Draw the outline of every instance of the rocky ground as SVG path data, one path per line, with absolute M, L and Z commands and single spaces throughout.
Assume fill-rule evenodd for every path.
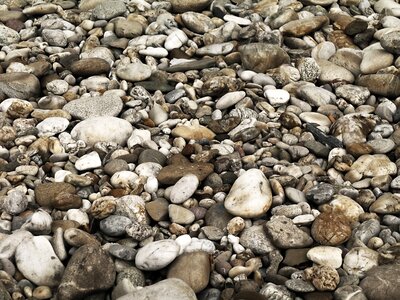
M 400 4 L 392 0 L 367 1 L 363 0 L 176 0 L 164 1 L 142 0 L 0 0 L 0 299 L 48 299 L 71 300 L 83 299 L 222 300 L 234 299 L 323 300 L 381 300 L 400 299 L 400 216 L 400 129 L 398 123 L 400 119 Z

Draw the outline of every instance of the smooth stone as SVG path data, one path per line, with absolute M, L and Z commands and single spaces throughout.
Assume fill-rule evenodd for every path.
M 319 79 L 322 83 L 330 83 L 340 81 L 344 81 L 348 83 L 353 83 L 355 80 L 354 76 L 350 71 L 343 67 L 337 65 L 327 60 L 319 59 L 321 60 L 317 60 L 317 62 L 320 68 L 321 72 Z
M 341 267 L 342 263 L 342 250 L 339 248 L 328 246 L 318 246 L 310 249 L 307 253 L 307 258 L 319 265 L 324 265 L 329 266 L 335 269 L 337 269 Z
M 133 18 L 131 19 L 129 15 L 127 19 L 119 18 L 118 18 L 114 24 L 114 30 L 117 36 L 121 38 L 125 38 L 130 39 L 140 36 L 143 32 L 143 25 L 139 22 Z
M 110 161 L 105 165 L 103 169 L 105 173 L 111 176 L 118 172 L 123 171 L 128 171 L 129 167 L 127 161 L 120 159 L 117 158 Z
M 192 163 L 186 162 L 184 163 L 178 163 L 169 165 L 162 168 L 157 177 L 158 181 L 162 184 L 166 184 L 171 185 L 176 183 L 182 177 L 187 174 L 193 174 L 197 176 L 200 182 L 204 180 L 207 176 L 213 172 L 214 165 L 207 163 Z
M 178 299 L 183 300 L 196 300 L 197 298 L 194 292 L 190 286 L 180 279 L 176 278 L 170 278 L 158 282 L 152 285 L 134 291 L 117 299 L 120 300 L 128 300 L 132 299 L 139 300 L 145 300 L 149 299 L 156 300 L 174 300 Z
M 180 246 L 173 240 L 161 240 L 150 243 L 139 249 L 139 250 L 135 258 L 135 265 L 138 269 L 148 271 L 154 271 L 159 270 L 165 267 L 171 263 L 178 255 L 180 250 Z
M 187 140 L 203 140 L 201 139 L 211 140 L 215 137 L 215 133 L 214 133 L 209 129 L 206 127 L 202 125 L 182 125 L 174 128 L 171 133 L 174 137 L 181 137 Z
M 139 54 L 147 56 L 152 56 L 158 58 L 168 57 L 168 52 L 165 48 L 159 47 L 148 47 L 145 49 L 139 50 Z
M 384 193 L 384 194 L 380 196 L 377 200 L 373 202 L 369 208 L 369 211 L 374 213 L 381 214 L 398 214 L 400 211 L 400 197 L 395 194 L 389 193 Z
M 312 85 L 306 85 L 304 86 L 299 88 L 297 92 L 298 95 L 303 99 L 313 106 L 317 106 L 318 107 L 327 104 L 329 104 L 336 100 L 336 96 L 332 93 L 325 89 Z
M 272 240 L 273 244 L 280 248 L 286 249 L 308 247 L 313 243 L 313 239 L 305 232 L 301 230 L 294 224 L 292 220 L 284 216 L 277 216 L 274 217 L 264 225 L 267 233 Z
M 381 300 L 388 299 L 396 299 L 400 296 L 398 288 L 400 271 L 400 264 L 396 263 L 387 264 L 375 267 L 366 272 L 365 278 L 360 282 L 360 286 L 365 294 L 367 299 Z
M 360 66 L 362 59 L 363 55 L 362 51 L 350 48 L 342 48 L 337 50 L 335 54 L 330 58 L 330 61 L 349 70 L 355 76 L 359 75 L 360 73 Z
M 71 63 L 68 68 L 72 73 L 73 74 L 77 76 L 88 77 L 95 75 L 104 74 L 109 72 L 111 68 L 109 63 L 105 60 L 101 58 L 97 58 L 96 57 L 92 58 L 86 58 L 78 60 L 75 61 Z
M 224 205 L 227 211 L 233 215 L 248 218 L 259 217 L 268 211 L 272 203 L 272 195 L 269 182 L 261 170 L 255 169 L 250 169 L 242 174 L 234 183 L 229 193 L 225 198 Z
M 322 42 L 312 49 L 311 56 L 311 57 L 317 61 L 320 60 L 328 60 L 335 54 L 336 50 L 336 49 L 335 45 L 331 42 Z
M 185 253 L 179 256 L 170 266 L 168 271 L 167 278 L 178 278 L 187 283 L 192 289 L 196 293 L 200 292 L 207 287 L 209 280 L 211 270 L 210 259 L 209 254 L 205 252 L 192 252 L 190 253 Z
M 196 12 L 201 11 L 205 9 L 209 6 L 212 1 L 210 0 L 200 0 L 196 1 L 190 0 L 189 1 L 185 0 L 171 0 L 170 2 L 172 6 L 173 11 L 177 13 L 183 13 L 189 11 L 194 11 Z
M 253 43 L 240 46 L 239 49 L 242 65 L 245 69 L 252 70 L 259 73 L 266 73 L 267 70 L 279 67 L 280 65 L 289 63 L 290 59 L 288 55 L 282 48 L 277 45 L 270 44 L 264 43 Z
M 196 54 L 199 55 L 203 56 L 208 55 L 213 56 L 222 55 L 226 55 L 232 52 L 236 47 L 236 43 L 232 42 L 228 42 L 224 43 L 221 43 L 208 45 L 200 48 L 196 50 Z
M 379 254 L 375 251 L 366 247 L 354 247 L 345 255 L 343 263 L 343 268 L 347 273 L 351 275 L 355 275 L 360 278 L 365 277 L 367 271 L 374 267 L 378 266 L 378 262 Z
M 208 209 L 204 218 L 205 220 L 205 224 L 208 226 L 213 226 L 223 230 L 225 228 L 226 228 L 229 222 L 233 217 L 232 215 L 227 212 L 223 204 L 224 203 L 217 203 L 213 205 Z
M 188 38 L 186 34 L 182 30 L 178 29 L 174 29 L 168 36 L 165 41 L 164 46 L 165 49 L 169 51 L 173 50 L 174 49 L 179 48 L 186 44 L 188 40 Z
M 314 112 L 304 112 L 299 115 L 299 116 L 302 121 L 308 123 L 318 124 L 320 126 L 330 126 L 332 123 L 329 118 L 325 115 L 320 113 Z
M 394 98 L 400 96 L 400 79 L 397 75 L 391 74 L 377 73 L 379 74 L 372 74 L 361 76 L 357 79 L 356 84 L 360 86 L 363 86 L 368 88 L 372 94 L 375 94 L 387 97 Z
M 240 244 L 249 249 L 254 253 L 258 255 L 266 255 L 273 250 L 275 250 L 275 247 L 267 235 L 262 225 L 255 225 L 250 227 L 243 230 L 240 236 Z
M 52 208 L 58 201 L 56 200 L 60 197 L 65 197 L 69 195 L 74 195 L 77 189 L 72 185 L 68 183 L 60 182 L 55 182 L 53 183 L 46 183 L 37 185 L 35 189 L 35 199 L 37 203 L 41 206 L 48 207 Z
M 107 248 L 108 253 L 112 255 L 112 256 L 125 261 L 133 261 L 135 257 L 137 252 L 134 248 L 127 245 L 121 245 L 116 243 L 109 246 L 108 250 Z
M 76 140 L 82 140 L 88 145 L 93 145 L 98 142 L 114 142 L 121 145 L 125 145 L 128 139 L 133 131 L 132 125 L 128 121 L 114 117 L 110 117 L 95 117 L 89 118 L 80 122 L 72 129 L 71 134 L 72 138 Z
M 334 293 L 334 298 L 338 300 L 368 300 L 363 292 L 363 289 L 358 286 L 354 285 L 346 285 L 344 286 L 338 287 Z
M 391 53 L 398 55 L 400 54 L 400 31 L 393 31 L 383 35 L 380 40 L 380 43 L 384 49 Z
M 168 210 L 169 202 L 162 198 L 160 198 L 150 202 L 147 202 L 145 206 L 147 212 L 153 220 L 158 221 L 166 220 L 168 216 Z
M 16 250 L 19 245 L 26 239 L 32 238 L 33 237 L 32 233 L 26 230 L 15 230 L 9 235 L 8 235 L 0 240 L 0 259 L 9 259 L 14 256 Z
M 149 112 L 149 116 L 157 126 L 165 121 L 169 120 L 168 119 L 168 114 L 162 107 L 162 106 L 156 103 L 154 105 Z
M 134 62 L 126 65 L 118 66 L 117 69 L 116 73 L 119 78 L 132 82 L 144 81 L 150 77 L 152 72 L 150 67 L 148 65 L 144 64 L 139 60 L 137 60 Z
M 75 168 L 79 171 L 84 171 L 98 168 L 102 166 L 102 163 L 99 154 L 95 151 L 93 151 L 89 153 L 84 155 L 78 159 L 75 163 Z
M 121 112 L 123 107 L 123 103 L 119 96 L 111 94 L 107 94 L 106 96 L 92 97 L 87 97 L 81 98 L 71 101 L 64 106 L 63 110 L 67 111 L 70 115 L 77 119 L 84 120 L 93 117 L 102 117 L 107 116 L 116 117 Z
M 367 142 L 367 145 L 370 146 L 375 154 L 385 154 L 393 150 L 396 146 L 395 142 L 393 140 L 389 139 L 381 139 L 377 140 L 372 140 Z
M 16 72 L 10 73 L 0 74 L 0 92 L 4 93 L 7 96 L 11 98 L 28 99 L 39 96 L 40 90 L 40 83 L 37 77 L 31 74 Z
M 306 18 L 304 19 L 291 21 L 280 27 L 279 30 L 282 34 L 288 36 L 301 37 L 317 30 L 329 22 L 329 19 L 325 16 L 314 16 L 316 17 Z
M 60 286 L 59 284 L 57 296 L 61 300 L 70 300 L 83 298 L 90 295 L 107 290 L 113 286 L 116 276 L 115 267 L 112 259 L 99 245 L 84 245 L 77 249 L 70 259 L 66 268 Z
M 372 49 L 370 50 L 364 51 L 362 60 L 360 66 L 360 70 L 362 74 L 371 74 L 375 73 L 381 69 L 388 67 L 393 64 L 394 59 L 394 55 L 382 49 Z
M 44 120 L 35 126 L 39 131 L 38 135 L 41 137 L 42 136 L 46 137 L 53 136 L 64 131 L 68 126 L 70 122 L 67 119 L 59 117 L 49 117 Z
M 264 92 L 264 96 L 268 99 L 270 104 L 274 107 L 278 107 L 285 104 L 289 102 L 290 98 L 290 94 L 285 90 L 281 89 L 268 89 Z
M 109 236 L 121 236 L 125 234 L 125 228 L 133 222 L 128 218 L 128 217 L 116 215 L 110 215 L 110 216 L 100 221 L 99 226 L 100 226 L 100 230 Z
M 217 102 L 215 107 L 218 109 L 225 109 L 234 105 L 243 99 L 246 95 L 247 94 L 243 91 L 237 91 L 235 92 L 231 92 L 227 93 L 220 98 Z
M 99 245 L 99 241 L 93 236 L 88 233 L 87 232 L 77 228 L 69 228 L 64 231 L 64 236 L 63 234 L 64 239 L 68 245 L 75 247 L 80 247 L 84 245 L 90 244 L 95 245 Z
M 192 212 L 188 209 L 178 205 L 172 204 L 171 203 L 168 207 L 168 211 L 170 219 L 173 223 L 176 223 L 182 225 L 187 225 L 193 223 L 195 219 L 195 216 L 193 212 Z
M 199 184 L 199 181 L 196 175 L 191 174 L 187 174 L 177 181 L 174 186 L 172 186 L 170 193 L 170 198 L 171 202 L 175 204 L 179 204 L 184 202 L 192 196 L 196 190 Z
M 35 237 L 24 239 L 23 243 L 20 243 L 16 249 L 15 256 L 16 265 L 19 271 L 29 280 L 38 285 L 44 285 L 53 287 L 59 285 L 64 272 L 64 266 L 55 253 L 51 244 L 44 236 L 35 236 Z
M 152 149 L 144 149 L 140 154 L 138 160 L 138 164 L 146 163 L 147 162 L 151 162 L 159 164 L 164 167 L 167 161 L 167 157 L 164 154 L 159 151 Z
M 56 29 L 48 29 L 46 28 L 42 30 L 42 36 L 43 38 L 49 45 L 59 47 L 63 47 L 67 46 L 68 43 L 67 38 L 62 30 Z
M 352 164 L 351 169 L 355 170 L 367 177 L 373 177 L 385 175 L 395 175 L 397 172 L 397 168 L 395 163 L 391 162 L 389 158 L 385 155 L 381 154 L 377 154 L 373 155 L 366 154 L 361 156 Z
M 185 12 L 181 14 L 182 21 L 189 30 L 199 34 L 203 34 L 215 28 L 215 25 L 209 17 L 203 14 L 194 12 Z

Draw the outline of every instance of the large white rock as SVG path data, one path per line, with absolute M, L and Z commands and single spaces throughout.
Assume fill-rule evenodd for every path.
M 45 136 L 45 137 L 52 136 L 64 131 L 67 127 L 68 127 L 69 123 L 68 119 L 60 117 L 49 117 L 44 120 L 38 124 L 37 124 L 36 128 L 37 128 L 39 132 L 38 134 L 40 137 Z
M 231 92 L 227 93 L 224 95 L 217 101 L 216 106 L 217 109 L 225 109 L 236 104 L 246 96 L 246 93 L 243 91 L 234 91 L 236 92 Z
M 165 267 L 171 263 L 179 254 L 180 248 L 179 244 L 172 240 L 168 239 L 166 240 L 161 240 L 150 243 L 139 249 L 135 258 L 135 263 L 136 267 L 142 270 L 150 271 L 154 271 L 159 270 Z
M 258 217 L 266 213 L 271 206 L 272 202 L 272 195 L 269 182 L 261 170 L 255 169 L 250 169 L 242 174 L 234 183 L 230 191 L 225 200 L 224 205 L 227 211 L 233 215 L 245 218 L 251 218 Z
M 30 238 L 33 236 L 30 231 L 22 230 L 16 230 L 10 235 L 5 238 L 0 240 L 0 259 L 4 258 L 9 259 L 13 257 L 18 246 L 23 241 L 28 238 Z
M 318 246 L 311 248 L 307 253 L 307 258 L 314 262 L 315 263 L 321 265 L 330 266 L 335 269 L 340 268 L 342 264 L 342 251 L 340 248 L 328 246 Z
M 101 161 L 99 154 L 95 151 L 93 151 L 89 153 L 84 155 L 77 160 L 75 164 L 75 168 L 79 171 L 81 171 L 98 168 L 102 166 Z
M 171 189 L 170 195 L 170 199 L 172 203 L 179 204 L 184 202 L 192 196 L 196 190 L 199 184 L 199 181 L 196 175 L 191 174 L 187 174 L 177 181 L 173 187 Z
M 49 241 L 43 236 L 37 236 L 27 239 L 17 247 L 15 255 L 16 264 L 19 270 L 25 277 L 36 285 L 55 286 L 59 285 L 65 268 L 55 253 Z
M 138 300 L 149 300 L 147 299 L 156 300 L 177 300 L 175 299 L 184 300 L 197 300 L 196 296 L 194 292 L 189 285 L 180 279 L 176 278 L 169 278 L 171 279 L 166 279 L 155 284 L 145 287 L 141 289 L 136 289 L 135 291 L 125 295 L 116 300 L 129 300 L 133 299 Z
M 170 33 L 166 39 L 164 46 L 165 49 L 169 51 L 176 48 L 179 48 L 184 45 L 188 41 L 188 37 L 187 36 L 183 31 L 179 29 L 175 29 Z
M 386 155 L 382 154 L 378 154 L 372 155 L 366 154 L 361 156 L 352 164 L 351 169 L 355 170 L 367 177 L 372 177 L 386 175 L 395 175 L 397 172 L 397 167 L 395 163 L 391 161 Z
M 133 131 L 132 125 L 127 121 L 119 118 L 106 116 L 108 117 L 93 117 L 80 122 L 72 129 L 71 134 L 72 138 L 76 140 L 82 140 L 88 145 L 92 145 L 98 142 L 114 142 L 121 145 L 125 145 L 128 139 Z
M 379 254 L 375 251 L 366 247 L 355 247 L 350 250 L 345 256 L 343 264 L 343 268 L 347 273 L 351 275 L 355 275 L 360 278 L 364 277 L 366 272 L 372 268 L 378 265 Z

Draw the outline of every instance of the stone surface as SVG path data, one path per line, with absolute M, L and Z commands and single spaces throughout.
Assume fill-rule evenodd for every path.
M 64 272 L 64 266 L 58 258 L 54 251 L 52 246 L 46 238 L 42 236 L 37 236 L 25 239 L 22 244 L 21 242 L 16 249 L 15 256 L 16 265 L 23 275 L 28 279 L 37 285 L 44 285 L 54 287 L 59 285 Z
M 272 203 L 272 195 L 269 182 L 261 171 L 253 169 L 254 170 L 249 170 L 238 178 L 234 183 L 230 192 L 225 199 L 224 205 L 227 211 L 233 215 L 248 218 L 257 217 L 262 215 L 268 211 Z
M 169 268 L 167 278 L 178 278 L 187 283 L 192 289 L 196 293 L 200 292 L 208 285 L 210 272 L 211 270 L 209 254 L 205 252 L 193 252 L 189 253 L 185 253 L 181 255 L 173 262 Z
M 138 300 L 152 299 L 157 300 L 173 300 L 177 299 L 188 300 L 197 300 L 196 296 L 192 289 L 183 281 L 177 278 L 169 278 L 147 287 L 137 290 L 119 298 L 119 300 L 137 299 Z
M 69 261 L 62 278 L 60 286 L 58 288 L 58 299 L 75 299 L 80 298 L 109 289 L 113 285 L 116 275 L 114 264 L 110 256 L 97 245 L 83 245 L 76 251 Z
M 143 247 L 139 249 L 135 259 L 135 263 L 136 267 L 142 270 L 152 271 L 159 270 L 170 264 L 178 255 L 180 247 L 174 240 L 162 240 L 158 241 L 152 242 Z

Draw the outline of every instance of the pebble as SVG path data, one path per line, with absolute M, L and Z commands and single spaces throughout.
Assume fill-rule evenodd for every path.
M 230 193 L 225 197 L 224 205 L 227 211 L 233 215 L 245 218 L 250 218 L 260 216 L 268 211 L 272 203 L 272 195 L 269 182 L 261 171 L 253 169 L 254 170 L 248 170 L 237 179 L 232 186 Z
M 196 190 L 199 184 L 199 181 L 196 175 L 190 174 L 186 174 L 188 175 L 185 175 L 175 183 L 175 185 L 171 187 L 170 195 L 170 199 L 172 203 L 177 204 L 183 203 L 184 202 L 192 196 Z
M 53 287 L 59 285 L 65 269 L 63 264 L 57 257 L 50 242 L 43 236 L 34 236 L 36 237 L 26 238 L 23 242 L 18 245 L 15 251 L 15 257 L 16 265 L 23 275 L 28 279 L 37 285 L 43 285 Z
M 208 285 L 211 268 L 209 254 L 205 252 L 193 252 L 189 253 L 185 253 L 179 256 L 170 266 L 168 271 L 167 278 L 176 278 L 180 279 L 189 285 L 194 292 L 197 293 L 203 290 Z
M 67 265 L 60 284 L 58 288 L 58 298 L 63 299 L 76 299 L 100 292 L 108 289 L 113 285 L 116 276 L 115 267 L 111 258 L 108 254 L 97 245 L 84 245 L 74 252 Z
M 150 299 L 159 300 L 172 300 L 176 299 L 189 300 L 196 300 L 197 298 L 194 292 L 190 286 L 180 279 L 176 278 L 168 278 L 150 286 L 140 289 L 134 291 L 119 298 L 121 300 L 126 300 L 134 298 L 140 300 Z
M 123 107 L 123 102 L 118 95 L 113 95 L 112 93 L 105 96 L 95 97 L 87 97 L 74 100 L 66 104 L 63 108 L 63 110 L 67 111 L 71 116 L 77 119 L 84 120 L 93 117 L 104 117 L 106 116 L 115 117 L 121 112 Z
M 141 270 L 152 271 L 159 270 L 170 264 L 179 254 L 180 246 L 173 240 L 162 240 L 158 241 L 152 242 L 143 247 L 139 249 L 135 258 L 135 266 Z
M 6 0 L 0 8 L 0 265 L 1 272 L 0 298 L 9 299 L 132 299 L 364 299 L 398 298 L 396 285 L 399 210 L 397 157 L 400 84 L 398 73 L 400 5 L 394 0 L 363 1 L 357 0 L 259 1 L 199 0 L 144 1 L 100 0 L 64 1 L 41 3 L 19 0 Z
M 80 140 L 84 141 L 87 145 L 92 145 L 98 142 L 114 142 L 121 145 L 125 145 L 128 139 L 133 131 L 131 124 L 127 121 L 113 117 L 92 117 L 80 122 L 72 129 L 71 134 L 72 138 L 76 140 Z

